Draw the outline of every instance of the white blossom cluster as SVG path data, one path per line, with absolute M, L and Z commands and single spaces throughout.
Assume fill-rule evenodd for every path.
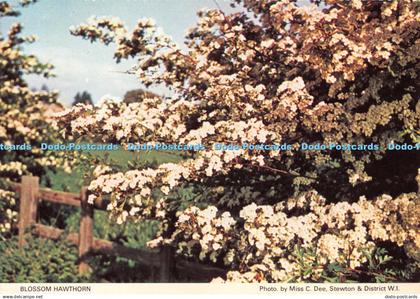
M 217 258 L 221 253 L 225 244 L 229 241 L 235 221 L 228 211 L 217 217 L 216 216 L 218 211 L 216 207 L 212 206 L 200 211 L 197 207 L 191 207 L 181 213 L 178 218 L 176 225 L 177 230 L 172 237 L 174 240 L 179 234 L 182 239 L 190 240 L 187 242 L 183 241 L 178 243 L 179 251 L 187 250 L 186 254 L 192 256 L 191 249 L 197 244 L 202 249 L 199 255 L 199 259 L 203 260 L 208 256 L 212 262 L 216 262 Z
M 172 241 L 178 246 L 180 252 L 191 255 L 194 250 L 198 250 L 200 259 L 209 258 L 213 263 L 220 259 L 227 265 L 241 270 L 227 273 L 227 281 L 257 281 L 280 282 L 311 278 L 317 280 L 324 267 L 333 262 L 337 262 L 351 269 L 356 269 L 367 261 L 367 254 L 375 248 L 375 241 L 390 241 L 409 249 L 406 253 L 413 256 L 417 255 L 420 247 L 419 225 L 417 221 L 419 199 L 414 193 L 402 195 L 394 199 L 386 194 L 370 201 L 363 197 L 351 204 L 343 202 L 335 204 L 325 204 L 325 198 L 313 192 L 299 195 L 299 201 L 304 202 L 309 208 L 308 212 L 299 216 L 288 216 L 287 212 L 288 208 L 284 206 L 259 206 L 252 204 L 246 206 L 240 211 L 238 219 L 234 219 L 229 212 L 220 213 L 214 205 L 202 210 L 195 207 L 188 208 L 179 215 Z M 297 257 L 292 254 L 296 246 L 316 252 L 316 259 L 311 260 L 315 270 L 308 274 L 303 274 Z
M 0 233 L 5 233 L 10 231 L 14 227 L 16 227 L 18 219 L 18 214 L 16 211 L 17 207 L 16 206 L 15 194 L 13 192 L 2 190 L 0 188 Z
M 56 103 L 57 91 L 32 91 L 23 79 L 22 74 L 39 74 L 46 77 L 51 76 L 52 65 L 48 64 L 42 64 L 34 55 L 25 55 L 21 48 L 24 43 L 31 42 L 33 38 L 25 38 L 19 37 L 23 27 L 18 23 L 11 26 L 7 36 L 0 38 L 0 50 L 2 54 L 0 58 L 0 65 L 2 65 L 2 76 L 0 80 L 0 143 L 5 145 L 24 144 L 36 145 L 43 141 L 47 141 L 54 136 L 54 130 L 47 116 L 52 105 L 61 106 Z M 22 151 L 18 153 L 4 151 L 0 157 L 0 175 L 7 172 L 9 177 L 13 177 L 9 172 L 14 172 L 19 176 L 26 173 L 29 168 L 35 168 L 60 164 L 64 158 L 44 155 L 36 150 L 31 151 Z
M 13 23 L 7 32 L 0 35 L 0 144 L 9 146 L 20 145 L 30 145 L 32 150 L 0 150 L 0 182 L 6 179 L 14 181 L 20 181 L 20 176 L 32 174 L 42 175 L 47 168 L 53 168 L 63 165 L 68 172 L 71 164 L 63 154 L 53 153 L 44 154 L 39 148 L 40 143 L 52 141 L 58 137 L 58 131 L 52 125 L 52 121 L 49 115 L 53 109 L 62 109 L 61 105 L 57 103 L 58 91 L 32 90 L 25 80 L 27 75 L 39 75 L 45 77 L 51 77 L 52 64 L 46 63 L 41 63 L 36 56 L 26 54 L 23 50 L 24 45 L 36 41 L 34 36 L 25 37 L 20 35 L 23 28 L 20 23 Z M 15 221 L 17 209 L 13 197 L 8 190 L 4 190 L 0 186 L 0 205 L 1 209 L 0 220 L 0 233 L 11 230 Z M 29 5 L 34 0 L 21 0 L 12 5 L 8 0 L 0 2 L 0 22 L 5 17 L 15 17 L 19 15 L 19 7 Z

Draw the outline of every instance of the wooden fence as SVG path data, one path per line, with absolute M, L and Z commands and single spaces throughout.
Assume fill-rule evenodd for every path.
M 25 243 L 25 235 L 28 231 L 28 228 L 32 227 L 31 232 L 45 238 L 56 240 L 62 237 L 74 244 L 78 246 L 79 262 L 79 271 L 82 275 L 91 269 L 86 261 L 89 254 L 96 253 L 122 257 L 134 260 L 140 264 L 152 270 L 154 280 L 162 282 L 171 282 L 178 273 L 182 273 L 182 277 L 194 279 L 196 281 L 207 281 L 214 277 L 225 275 L 226 270 L 216 267 L 205 265 L 180 258 L 176 258 L 171 247 L 165 247 L 160 250 L 133 249 L 107 240 L 93 238 L 93 215 L 95 209 L 102 210 L 106 210 L 107 202 L 98 200 L 92 205 L 87 202 L 88 192 L 87 187 L 82 187 L 80 194 L 71 193 L 39 188 L 39 178 L 32 176 L 23 176 L 20 184 L 16 183 L 10 183 L 16 192 L 20 193 L 19 230 L 19 246 L 22 247 Z M 44 225 L 37 223 L 38 211 L 38 205 L 41 200 L 61 204 L 75 206 L 81 208 L 80 228 L 78 233 L 71 233 L 65 236 L 64 231 L 60 229 Z

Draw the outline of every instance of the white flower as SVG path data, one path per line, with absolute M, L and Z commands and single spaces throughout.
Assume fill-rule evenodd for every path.
M 261 47 L 266 48 L 271 48 L 275 43 L 276 42 L 272 39 L 268 39 L 261 42 Z
M 221 245 L 218 243 L 213 243 L 212 248 L 214 249 L 212 250 L 217 250 L 221 248 Z
M 163 186 L 162 185 L 161 190 L 165 195 L 168 195 L 170 191 L 170 188 L 167 186 Z
M 94 194 L 90 194 L 88 197 L 88 198 L 87 202 L 92 205 L 94 204 L 96 197 Z
M 224 212 L 221 216 L 221 226 L 226 230 L 230 229 L 235 223 L 235 220 L 232 218 L 230 213 L 228 212 Z
M 240 217 L 246 220 L 251 220 L 255 219 L 256 215 L 257 215 L 256 213 L 257 205 L 254 203 L 253 203 L 249 205 L 244 207 L 240 212 Z

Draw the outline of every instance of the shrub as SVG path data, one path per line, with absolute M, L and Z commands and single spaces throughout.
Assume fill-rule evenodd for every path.
M 18 248 L 18 241 L 17 237 L 7 239 L 0 237 L 0 279 L 2 283 L 26 283 L 30 282 L 43 283 L 52 283 L 57 282 L 66 283 L 83 281 L 85 278 L 79 276 L 77 264 L 77 248 L 73 245 L 64 241 L 56 241 L 35 237 L 31 237 L 27 238 L 25 247 L 21 249 Z

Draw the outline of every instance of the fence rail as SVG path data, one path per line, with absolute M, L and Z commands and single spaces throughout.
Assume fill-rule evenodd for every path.
M 93 236 L 93 220 L 94 210 L 105 210 L 108 202 L 98 200 L 92 205 L 87 202 L 88 195 L 88 191 L 87 187 L 82 187 L 79 194 L 57 191 L 45 188 L 39 188 L 39 178 L 32 176 L 23 176 L 21 183 L 10 183 L 13 189 L 20 194 L 19 229 L 19 245 L 22 249 L 25 243 L 25 235 L 30 227 L 33 227 L 32 233 L 48 239 L 57 240 L 63 237 L 68 241 L 78 246 L 79 262 L 79 273 L 83 274 L 91 270 L 86 260 L 88 256 L 92 253 L 123 257 L 129 259 L 134 260 L 140 264 L 151 269 L 153 274 L 158 269 L 160 282 L 171 282 L 177 273 L 181 273 L 185 277 L 189 277 L 201 281 L 210 279 L 217 276 L 225 276 L 226 270 L 221 268 L 205 265 L 199 263 L 186 260 L 175 256 L 171 247 L 165 247 L 160 250 L 136 249 L 127 247 L 117 243 L 101 239 L 95 239 Z M 47 201 L 60 204 L 75 206 L 81 208 L 81 213 L 79 233 L 71 233 L 66 235 L 64 231 L 58 228 L 48 226 L 37 223 L 39 201 Z

